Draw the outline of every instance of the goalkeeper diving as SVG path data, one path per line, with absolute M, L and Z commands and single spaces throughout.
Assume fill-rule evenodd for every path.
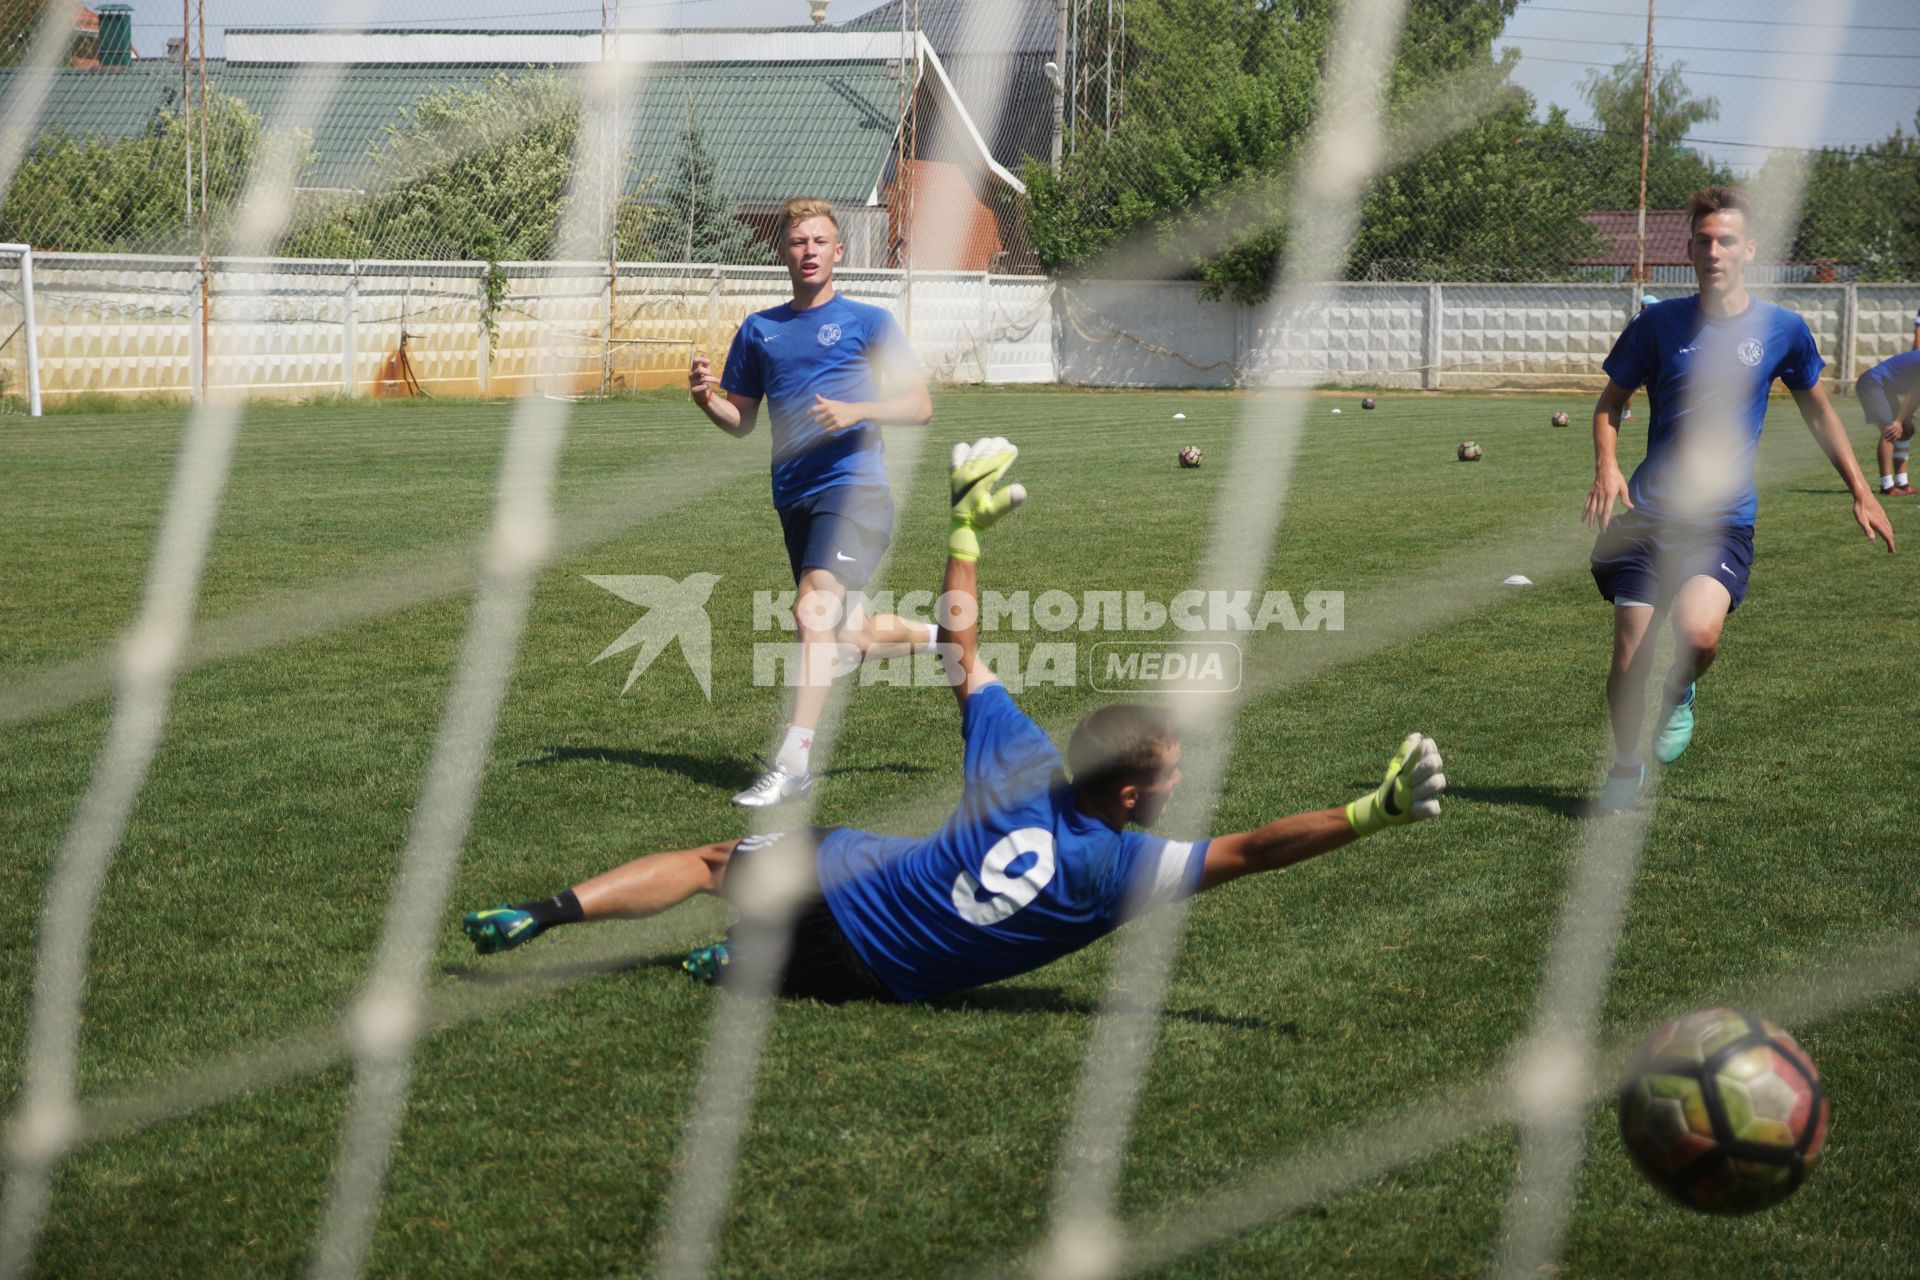
M 782 934 L 766 886 L 785 884 L 793 931 L 778 985 L 782 995 L 831 1001 L 914 1002 L 1026 973 L 1088 945 L 1137 915 L 1257 872 L 1278 870 L 1380 832 L 1438 816 L 1446 777 L 1433 739 L 1409 733 L 1392 754 L 1381 786 L 1347 804 L 1282 817 L 1256 829 L 1189 841 L 1150 835 L 1180 781 L 1181 748 L 1173 719 L 1162 709 L 1136 704 L 1103 705 L 1079 721 L 1063 756 L 978 657 L 978 574 L 982 536 L 1023 502 L 1022 486 L 1001 484 L 1018 451 L 1004 438 L 955 446 L 951 472 L 952 512 L 943 592 L 938 605 L 939 647 L 961 713 L 964 789 L 954 813 L 936 833 L 915 839 L 841 827 L 757 835 L 640 857 L 546 899 L 468 913 L 462 926 L 481 954 L 516 948 L 549 929 L 577 922 L 650 917 L 701 893 L 728 896 L 740 917 L 723 942 L 694 951 L 682 965 L 697 977 L 725 982 L 755 946 L 777 947 Z

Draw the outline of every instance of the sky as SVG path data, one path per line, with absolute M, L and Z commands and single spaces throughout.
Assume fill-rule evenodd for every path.
M 1912 132 L 1920 102 L 1920 0 L 1655 0 L 1654 44 L 1657 61 L 1683 60 L 1692 92 L 1719 99 L 1720 118 L 1695 130 L 1698 149 L 1740 170 L 1758 166 L 1766 144 L 1855 146 L 1885 138 L 1897 124 Z M 1645 0 L 1525 0 L 1496 46 L 1517 48 L 1522 56 L 1514 79 L 1541 103 L 1565 106 L 1578 124 L 1592 121 L 1578 85 L 1589 69 L 1604 68 L 1641 49 L 1646 27 Z M 205 0 L 209 53 L 221 53 L 217 31 L 224 26 L 301 25 L 579 29 L 599 27 L 599 0 L 523 0 L 518 8 L 504 0 L 277 0 L 268 14 L 259 0 Z M 627 27 L 768 26 L 806 23 L 808 0 L 619 0 L 620 23 Z M 134 0 L 135 48 L 144 56 L 161 56 L 168 36 L 178 34 L 179 1 Z M 829 20 L 844 21 L 876 7 L 880 0 L 831 0 Z M 1823 82 L 1841 84 L 1817 112 Z

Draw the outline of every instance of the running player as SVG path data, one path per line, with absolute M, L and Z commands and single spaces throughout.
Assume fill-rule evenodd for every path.
M 838 656 L 849 651 L 863 658 L 897 656 L 932 644 L 934 627 L 888 614 L 867 616 L 846 595 L 866 587 L 890 541 L 894 513 L 879 426 L 890 423 L 927 423 L 933 414 L 930 396 L 902 332 L 887 310 L 839 296 L 832 275 L 845 253 L 832 204 L 822 199 L 796 198 L 784 206 L 777 249 L 794 291 L 791 301 L 748 317 L 735 336 L 721 377 L 714 374 L 707 354 L 696 353 L 689 367 L 689 396 L 716 426 L 739 439 L 754 430 L 762 398 L 768 402 L 773 437 L 772 490 L 797 588 L 794 615 L 801 644 L 801 670 L 785 735 L 768 770 L 733 800 L 744 807 L 766 807 L 799 796 L 813 786 L 809 755 Z M 884 399 L 875 384 L 889 385 Z
M 482 954 L 514 947 L 561 923 L 655 915 L 699 893 L 728 894 L 740 906 L 736 883 L 756 859 L 783 860 L 760 870 L 800 875 L 804 894 L 779 988 L 785 994 L 831 1000 L 918 1001 L 1027 972 L 1087 945 L 1139 913 L 1256 872 L 1280 869 L 1383 829 L 1437 816 L 1446 782 L 1433 740 L 1413 733 L 1401 743 L 1379 788 L 1346 805 L 1281 818 L 1255 830 L 1184 843 L 1128 829 L 1155 824 L 1179 781 L 1180 746 L 1169 716 L 1154 708 L 1116 703 L 1091 712 L 1075 729 L 1067 751 L 1068 782 L 1060 754 L 978 657 L 977 535 L 1024 499 L 1020 486 L 994 491 L 1018 451 L 1001 439 L 955 448 L 952 475 L 953 510 L 940 615 L 942 653 L 961 711 L 965 787 L 957 810 L 936 834 L 918 839 L 845 829 L 750 837 L 639 858 L 548 899 L 469 913 L 462 926 Z M 709 979 L 749 954 L 769 927 L 749 909 L 726 942 L 694 952 L 684 967 Z
M 1645 778 L 1640 742 L 1655 623 L 1670 611 L 1677 650 L 1662 691 L 1654 744 L 1655 759 L 1670 764 L 1687 748 L 1694 728 L 1695 681 L 1715 659 L 1724 622 L 1745 596 L 1753 552 L 1753 522 L 1758 505 L 1752 474 L 1771 384 L 1777 378 L 1788 387 L 1810 431 L 1852 494 L 1853 516 L 1868 538 L 1895 545 L 1886 515 L 1857 466 L 1840 421 L 1818 380 L 1823 363 L 1805 322 L 1793 313 L 1749 297 L 1742 274 L 1757 252 L 1749 227 L 1751 199 L 1738 188 L 1711 187 L 1691 198 L 1689 254 L 1700 287 L 1697 295 L 1655 303 L 1630 321 L 1603 364 L 1609 380 L 1594 410 L 1595 477 L 1585 504 L 1585 519 L 1600 530 L 1592 555 L 1592 573 L 1602 596 L 1614 605 L 1614 650 L 1607 686 L 1615 748 L 1614 761 L 1596 808 L 1605 814 L 1633 807 Z M 1649 400 L 1647 454 L 1629 482 L 1622 476 L 1615 452 L 1622 406 L 1643 385 Z M 1615 518 L 1616 499 L 1628 508 Z

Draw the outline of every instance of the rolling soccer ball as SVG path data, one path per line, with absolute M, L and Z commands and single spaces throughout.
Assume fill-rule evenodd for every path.
M 1376 403 L 1373 397 L 1363 397 L 1361 404 L 1362 410 L 1372 410 L 1376 407 Z
M 1729 1215 L 1749 1213 L 1775 1204 L 1792 1194 L 1818 1162 L 1829 1126 L 1830 1108 L 1816 1068 L 1803 1049 L 1783 1029 L 1757 1016 L 1724 1007 L 1690 1013 L 1659 1028 L 1639 1047 L 1624 1073 L 1619 1095 L 1620 1128 L 1629 1154 L 1643 1175 L 1670 1198 L 1700 1211 Z
M 1178 454 L 1179 465 L 1183 468 L 1196 468 L 1201 465 L 1204 457 L 1202 450 L 1195 446 L 1189 445 L 1181 449 Z
M 1476 442 L 1468 440 L 1461 443 L 1456 450 L 1458 460 L 1465 462 L 1478 461 L 1482 455 L 1482 450 Z
M 1552 416 L 1552 425 L 1556 427 L 1567 427 L 1570 423 L 1570 416 L 1564 411 L 1557 411 Z

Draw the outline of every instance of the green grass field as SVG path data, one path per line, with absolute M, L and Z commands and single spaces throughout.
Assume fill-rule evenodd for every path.
M 1554 407 L 1583 418 L 1584 397 L 1385 396 L 1370 415 L 1352 397 L 1316 397 L 1264 587 L 1345 592 L 1345 631 L 1272 633 L 1256 642 L 1217 829 L 1350 799 L 1409 727 L 1439 739 L 1452 785 L 1444 817 L 1197 902 L 1125 1166 L 1123 1211 L 1155 1222 L 1500 1069 L 1528 1024 L 1603 746 L 1608 614 L 1587 577 L 1578 511 L 1592 471 L 1585 430 L 1547 427 Z M 105 887 L 94 932 L 81 1094 L 185 1112 L 100 1137 L 63 1165 L 38 1262 L 44 1276 L 289 1275 L 302 1269 L 320 1218 L 350 1079 L 342 1055 L 316 1050 L 366 975 L 459 644 L 510 405 L 345 405 L 250 413 L 204 583 L 201 621 L 228 642 L 179 681 L 171 727 Z M 649 1268 L 676 1162 L 701 1046 L 717 997 L 667 966 L 725 918 L 711 901 L 645 923 L 565 931 L 509 956 L 476 962 L 456 930 L 459 910 L 553 891 L 635 853 L 745 833 L 729 803 L 780 717 L 783 693 L 751 683 L 751 592 L 790 585 L 765 482 L 766 436 L 735 444 L 665 395 L 576 408 L 558 493 L 566 552 L 543 576 L 449 909 L 432 986 L 443 1027 L 424 1042 L 370 1264 L 376 1274 L 631 1275 Z M 1783 400 L 1772 409 L 1753 589 L 1701 691 L 1695 745 L 1667 775 L 1605 1000 L 1609 1042 L 1632 1039 L 1671 1013 L 1818 974 L 1920 925 L 1920 844 L 1912 838 L 1916 500 L 1892 510 L 1902 555 L 1867 548 L 1830 473 Z M 782 1006 L 766 1056 L 719 1260 L 727 1276 L 968 1274 L 1015 1258 L 1043 1232 L 1052 1175 L 1113 940 L 1017 981 L 923 1008 Z M 944 539 L 944 453 L 955 439 L 1008 434 L 1031 504 L 986 540 L 985 587 L 1146 592 L 1163 601 L 1188 586 L 1229 468 L 1244 395 L 946 390 L 903 509 L 886 586 L 934 588 Z M 1836 1111 L 1825 1165 L 1787 1205 L 1749 1219 L 1709 1220 L 1668 1205 L 1629 1168 L 1606 1107 L 1595 1108 L 1562 1270 L 1576 1276 L 1913 1276 L 1920 1247 L 1912 1155 L 1920 1146 L 1920 1000 L 1905 992 L 1793 1026 L 1825 1073 Z M 0 712 L 60 686 L 99 690 L 97 662 L 134 610 L 185 416 L 148 412 L 0 419 Z M 1180 1261 L 1164 1274 L 1460 1277 L 1486 1271 L 1518 1156 L 1513 1128 L 1496 1127 Z M 45 883 L 102 738 L 110 704 L 95 692 L 0 730 L 0 1097 L 15 1105 Z M 958 793 L 956 716 L 943 688 L 855 690 L 818 813 L 824 823 L 928 830 Z M 638 613 L 582 575 L 716 573 L 712 702 L 672 650 L 622 698 L 629 656 L 588 664 Z M 1021 699 L 1058 736 L 1101 697 L 1081 681 Z M 243 1094 L 195 1082 L 233 1062 L 286 1068 Z M 1165 830 L 1197 835 L 1205 817 L 1176 801 Z M 1201 471 L 1175 469 L 1184 443 L 1207 450 Z M 1487 449 L 1477 466 L 1452 459 L 1467 436 Z

